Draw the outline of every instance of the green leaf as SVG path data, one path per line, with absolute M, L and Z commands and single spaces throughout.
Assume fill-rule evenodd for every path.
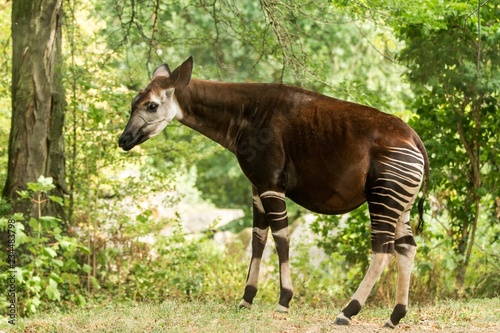
M 91 266 L 87 265 L 89 264 L 84 264 L 82 268 L 83 272 L 88 273 L 88 274 L 91 273 L 92 269 Z
M 59 205 L 63 206 L 64 204 L 63 198 L 56 196 L 49 196 L 49 199 L 54 202 L 58 203 Z
M 38 296 L 36 296 L 27 301 L 27 305 L 26 307 L 28 312 L 35 313 L 37 308 L 41 303 L 41 302 Z
M 85 306 L 86 302 L 85 298 L 80 294 L 78 294 L 77 297 L 77 303 L 81 306 Z
M 80 265 L 72 258 L 71 258 L 64 261 L 64 265 L 63 270 L 67 272 L 70 271 L 75 271 L 79 269 Z
M 34 230 L 38 230 L 38 226 L 39 224 L 38 220 L 32 217 L 33 218 L 30 218 L 29 222 L 29 226 Z
M 28 191 L 24 190 L 22 191 L 17 191 L 17 193 L 21 198 L 26 199 L 31 197 L 30 193 Z
M 63 267 L 63 263 L 64 264 L 62 260 L 56 259 L 52 260 L 52 262 L 56 265 L 60 267 Z
M 47 192 L 55 188 L 52 177 L 45 177 L 41 175 L 36 183 L 30 182 L 27 183 L 27 185 L 28 189 L 34 192 Z
M 78 275 L 74 274 L 67 273 L 63 273 L 61 276 L 61 280 L 71 285 L 71 284 L 75 285 L 80 283 L 79 282 L 80 280 Z
M 53 228 L 51 233 L 55 236 L 59 236 L 62 232 L 62 229 L 58 227 L 55 227 Z M 58 220 L 61 221 L 63 220 Z
M 78 248 L 85 254 L 89 254 L 90 252 L 89 248 L 83 245 L 79 245 Z
M 74 245 L 74 243 L 69 241 L 65 239 L 62 239 L 60 242 L 61 247 L 64 249 L 66 249 Z
M 41 188 L 39 184 L 37 183 L 32 182 L 28 182 L 27 184 L 27 188 L 33 192 L 41 192 Z M 29 194 L 28 195 L 27 197 L 31 197 L 30 196 L 28 191 L 23 191 Z
M 52 248 L 48 247 L 45 247 L 44 250 L 44 252 L 53 258 L 57 256 L 56 250 L 55 252 Z
M 15 213 L 12 215 L 12 219 L 14 219 L 16 221 L 24 221 L 25 219 L 22 213 Z
M 62 283 L 64 282 L 62 278 L 57 274 L 55 272 L 51 272 L 50 277 L 52 279 L 58 283 Z
M 49 282 L 49 284 L 46 289 L 45 292 L 47 296 L 50 300 L 55 300 L 59 301 L 60 299 L 60 293 L 57 287 L 57 283 L 52 279 L 50 277 Z
M 46 230 L 51 232 L 51 234 L 57 234 L 61 231 L 58 227 L 58 226 L 62 220 L 56 217 L 50 216 L 43 216 L 39 218 L 42 225 L 42 229 Z
M 40 216 L 40 221 L 47 223 L 54 223 L 59 222 L 62 220 L 56 217 L 50 216 L 42 216 L 41 218 Z

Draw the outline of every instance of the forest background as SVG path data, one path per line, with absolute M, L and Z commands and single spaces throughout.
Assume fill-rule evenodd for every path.
M 500 196 L 499 181 L 500 1 L 342 1 L 126 0 L 19 0 L 0 2 L 0 184 L 5 184 L 0 204 L 2 243 L 0 280 L 7 291 L 8 265 L 7 236 L 10 220 L 15 221 L 17 315 L 27 316 L 48 310 L 67 310 L 94 302 L 185 300 L 212 300 L 234 304 L 241 297 L 249 258 L 246 251 L 251 223 L 251 189 L 231 153 L 175 122 L 160 135 L 126 154 L 117 147 L 117 140 L 126 123 L 132 98 L 146 84 L 154 68 L 167 61 L 173 69 L 190 55 L 195 58 L 194 77 L 239 82 L 282 82 L 375 107 L 403 118 L 418 132 L 428 149 L 431 167 L 430 191 L 425 208 L 426 230 L 416 239 L 419 246 L 410 290 L 412 302 L 427 302 L 442 298 L 497 297 L 500 286 Z M 310 227 L 326 257 L 319 263 L 310 260 L 308 247 L 295 244 L 296 254 L 292 259 L 295 302 L 313 304 L 345 301 L 357 287 L 369 263 L 369 221 L 365 206 L 343 217 L 316 215 Z M 183 216 L 197 205 L 244 209 L 244 217 L 218 228 L 217 221 L 200 236 L 189 235 L 182 224 Z M 275 303 L 278 283 L 275 254 L 271 254 L 269 271 L 264 274 L 258 298 Z M 395 267 L 390 266 L 374 291 L 374 300 L 391 304 L 395 290 Z M 168 218 L 159 218 L 156 206 L 143 204 L 156 195 L 159 207 L 182 207 Z M 212 241 L 222 231 L 232 233 L 232 241 L 221 247 Z M 308 212 L 289 202 L 297 226 Z M 1 304 L 11 304 L 6 293 L 0 294 Z

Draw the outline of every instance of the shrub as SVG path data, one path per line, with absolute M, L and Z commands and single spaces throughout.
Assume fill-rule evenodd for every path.
M 79 263 L 78 258 L 79 253 L 87 253 L 88 249 L 78 242 L 77 238 L 68 236 L 63 233 L 61 220 L 51 216 L 38 216 L 27 219 L 21 214 L 17 213 L 10 217 L 15 223 L 16 274 L 16 290 L 19 315 L 31 314 L 49 307 L 59 309 L 68 304 L 85 304 L 85 298 L 81 291 L 81 275 L 91 268 L 87 265 Z M 22 198 L 33 202 L 38 212 L 42 211 L 41 206 L 49 200 L 62 205 L 62 199 L 48 194 L 54 187 L 52 179 L 41 176 L 36 183 L 27 183 L 28 190 L 20 193 Z M 8 223 L 8 219 L 2 218 L 0 222 L 0 229 L 6 230 Z M 4 270 L 0 275 L 1 281 L 7 281 L 8 271 Z M 2 265 L 6 265 L 6 254 L 2 252 Z M 2 303 L 9 302 L 3 293 L 0 297 Z

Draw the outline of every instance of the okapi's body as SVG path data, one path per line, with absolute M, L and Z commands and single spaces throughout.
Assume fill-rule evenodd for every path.
M 372 108 L 331 98 L 295 87 L 277 84 L 224 83 L 191 79 L 192 63 L 191 57 L 172 73 L 165 64 L 158 68 L 151 83 L 133 101 L 131 118 L 120 140 L 120 146 L 127 150 L 157 134 L 174 118 L 217 142 L 235 154 L 243 171 L 253 186 L 254 212 L 252 254 L 245 291 L 240 306 L 250 308 L 256 292 L 261 258 L 270 228 L 275 241 L 280 264 L 281 289 L 278 310 L 287 311 L 293 294 L 290 276 L 288 223 L 285 196 L 311 211 L 326 214 L 337 214 L 349 212 L 367 201 L 371 218 L 373 258 L 366 276 L 349 303 L 336 319 L 336 324 L 348 324 L 351 317 L 359 312 L 374 284 L 389 261 L 396 255 L 398 264 L 398 282 L 395 308 L 386 326 L 395 327 L 406 312 L 411 267 L 416 249 L 410 226 L 410 212 L 423 178 L 427 182 L 429 168 L 426 152 L 421 140 L 413 130 L 399 119 Z M 423 208 L 419 205 L 420 216 Z

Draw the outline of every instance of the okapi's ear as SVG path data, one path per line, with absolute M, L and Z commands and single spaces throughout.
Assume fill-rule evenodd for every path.
M 168 64 L 164 63 L 155 70 L 153 74 L 153 79 L 159 76 L 163 76 L 167 77 L 171 76 L 171 72 L 169 67 Z
M 187 60 L 183 62 L 180 66 L 173 71 L 170 77 L 174 82 L 175 82 L 174 87 L 184 87 L 188 85 L 191 79 L 192 72 L 193 66 L 193 58 L 191 55 Z

